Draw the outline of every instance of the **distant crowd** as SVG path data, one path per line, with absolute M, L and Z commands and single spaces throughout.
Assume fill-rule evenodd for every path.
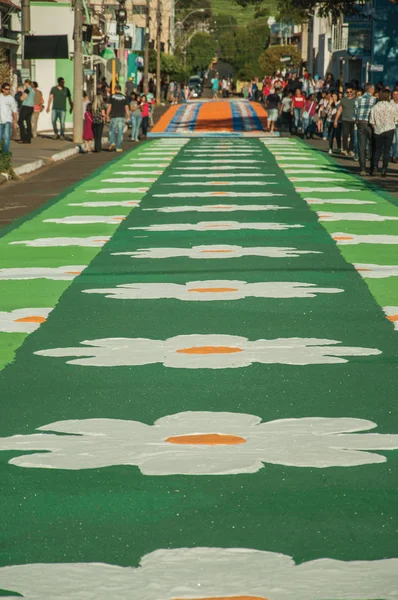
M 260 83 L 257 77 L 243 87 L 242 94 L 250 100 L 263 102 L 268 112 L 268 130 L 274 133 L 277 129 L 310 138 L 316 135 L 329 144 L 329 154 L 336 152 L 359 161 L 361 174 L 372 176 L 376 174 L 380 159 L 383 157 L 381 175 L 386 177 L 389 160 L 398 163 L 398 81 L 392 90 L 381 82 L 376 85 L 368 83 L 362 88 L 357 81 L 346 83 L 342 90 L 331 74 L 323 78 L 306 73 L 301 77 L 290 73 L 284 78 L 279 72 L 266 78 Z M 369 161 L 369 168 L 366 167 L 366 157 Z

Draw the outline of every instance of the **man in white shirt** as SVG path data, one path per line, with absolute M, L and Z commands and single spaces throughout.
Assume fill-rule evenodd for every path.
M 396 120 L 396 124 L 393 144 L 392 149 L 392 162 L 394 163 L 398 163 L 398 88 L 395 88 L 392 94 L 392 98 L 391 103 L 394 107 L 395 108 Z
M 18 114 L 17 105 L 15 100 L 10 93 L 10 83 L 3 83 L 1 87 L 0 102 L 0 141 L 2 144 L 2 149 L 4 154 L 8 154 L 10 149 L 10 144 L 12 128 L 12 123 L 17 122 Z

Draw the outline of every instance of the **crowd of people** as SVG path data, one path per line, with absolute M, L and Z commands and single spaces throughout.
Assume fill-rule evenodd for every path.
M 381 176 L 386 176 L 389 162 L 398 163 L 398 81 L 393 90 L 380 84 L 367 83 L 362 89 L 357 81 L 347 83 L 343 90 L 330 73 L 324 79 L 307 73 L 300 77 L 294 74 L 290 74 L 284 77 L 277 73 L 272 77 L 267 77 L 261 82 L 256 78 L 241 92 L 251 100 L 263 102 L 268 112 L 268 131 L 273 132 L 277 129 L 310 138 L 317 136 L 328 144 L 329 155 L 335 153 L 350 157 L 359 162 L 361 175 L 375 176 L 382 156 Z M 366 167 L 366 158 L 370 161 L 368 171 Z

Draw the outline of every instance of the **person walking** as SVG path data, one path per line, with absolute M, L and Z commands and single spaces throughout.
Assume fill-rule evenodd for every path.
M 47 112 L 49 114 L 52 106 L 52 124 L 54 132 L 54 139 L 65 139 L 65 121 L 66 119 L 67 101 L 69 104 L 71 114 L 73 110 L 73 103 L 70 90 L 66 87 L 64 78 L 59 77 L 57 86 L 51 88 L 47 106 Z M 58 131 L 58 120 L 60 123 L 60 134 Z
M 293 100 L 291 111 L 294 121 L 294 126 L 296 133 L 301 131 L 301 116 L 305 101 L 305 96 L 302 94 L 301 89 L 297 88 L 294 95 Z
M 394 137 L 392 151 L 392 163 L 398 163 L 398 88 L 395 88 L 392 94 L 391 104 L 394 108 L 396 116 L 396 124 Z
M 303 126 L 303 135 L 309 139 L 313 138 L 313 122 L 317 109 L 317 103 L 315 98 L 315 94 L 311 93 L 305 101 L 301 115 Z
M 336 116 L 340 106 L 340 102 L 339 97 L 337 93 L 332 93 L 331 101 L 327 109 L 327 122 L 329 142 L 329 155 L 333 154 L 333 145 L 334 139 L 336 139 L 337 147 L 337 152 L 340 153 L 341 151 L 341 131 L 342 127 L 341 116 L 336 122 Z
M 141 97 L 141 102 L 140 107 L 142 119 L 142 130 L 143 138 L 146 139 L 148 130 L 149 116 L 149 110 L 150 106 L 146 95 L 144 93 Z
M 139 133 L 142 121 L 141 109 L 140 107 L 141 101 L 140 97 L 137 97 L 137 94 L 133 93 L 130 99 L 130 117 L 132 130 L 131 135 L 131 139 L 134 143 L 139 141 Z
M 2 150 L 4 154 L 8 154 L 10 150 L 10 143 L 13 123 L 16 124 L 18 119 L 18 110 L 16 101 L 12 96 L 10 83 L 4 82 L 1 87 L 0 102 L 0 142 L 2 145 Z
M 354 121 L 355 97 L 354 90 L 352 85 L 347 85 L 346 90 L 346 96 L 343 97 L 340 103 L 340 105 L 334 121 L 338 122 L 341 116 L 342 124 L 343 148 L 341 154 L 346 156 L 348 154 L 353 157 L 354 155 Z
M 282 99 L 280 109 L 281 127 L 283 130 L 291 132 L 292 120 L 291 110 L 292 106 L 293 96 L 292 92 L 288 91 Z
M 383 162 L 381 175 L 386 178 L 387 172 L 388 164 L 396 126 L 396 112 L 390 101 L 391 99 L 391 94 L 389 90 L 384 90 L 380 92 L 378 103 L 371 109 L 369 120 L 370 125 L 373 127 L 375 138 L 375 147 L 370 175 L 375 175 L 378 168 L 378 163 L 383 153 Z
M 32 117 L 32 130 L 33 138 L 37 137 L 38 122 L 40 114 L 44 109 L 44 100 L 42 92 L 39 89 L 37 82 L 32 82 L 32 86 L 35 92 L 34 105 L 34 109 Z
M 92 113 L 93 121 L 92 126 L 94 138 L 94 152 L 101 152 L 102 148 L 102 137 L 106 113 L 105 106 L 102 95 L 99 91 L 95 97 L 93 102 L 92 109 Z
M 267 100 L 268 124 L 270 133 L 274 133 L 275 127 L 276 122 L 278 118 L 280 104 L 281 102 L 279 94 L 276 93 L 274 89 L 271 89 L 271 92 L 268 97 Z
M 92 152 L 94 136 L 93 129 L 93 123 L 92 104 L 88 103 L 86 110 L 84 114 L 83 137 L 83 153 L 90 153 Z
M 31 143 L 32 135 L 32 116 L 34 111 L 35 95 L 31 80 L 26 79 L 24 83 L 25 88 L 21 98 L 22 105 L 19 117 L 20 138 L 20 143 L 29 144 Z
M 364 94 L 355 100 L 354 119 L 356 121 L 358 130 L 358 149 L 360 169 L 360 175 L 366 175 L 366 155 L 367 149 L 369 146 L 370 162 L 373 166 L 372 156 L 373 152 L 373 142 L 372 138 L 373 134 L 372 129 L 369 124 L 369 118 L 371 110 L 376 103 L 376 99 L 373 95 L 375 90 L 373 83 L 365 83 Z
M 213 99 L 216 100 L 218 99 L 218 95 L 219 83 L 218 74 L 216 74 L 211 80 L 213 96 Z
M 109 150 L 111 151 L 116 150 L 116 152 L 122 152 L 122 145 L 125 123 L 125 121 L 130 119 L 130 114 L 128 105 L 128 101 L 125 96 L 121 92 L 121 87 L 118 83 L 115 87 L 115 93 L 111 97 L 107 107 L 107 118 L 110 122 L 110 132 L 109 137 L 110 143 Z

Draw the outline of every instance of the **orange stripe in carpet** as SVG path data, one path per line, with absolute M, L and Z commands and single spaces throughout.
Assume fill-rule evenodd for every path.
M 165 132 L 171 121 L 180 107 L 182 105 L 174 105 L 169 108 L 161 117 L 154 127 L 152 128 L 151 132 L 156 133 L 161 133 Z
M 202 131 L 210 131 L 214 132 L 219 131 L 224 131 L 233 132 L 233 123 L 231 107 L 229 102 L 217 101 L 213 102 L 208 102 L 203 104 L 199 112 L 195 128 L 195 132 Z

